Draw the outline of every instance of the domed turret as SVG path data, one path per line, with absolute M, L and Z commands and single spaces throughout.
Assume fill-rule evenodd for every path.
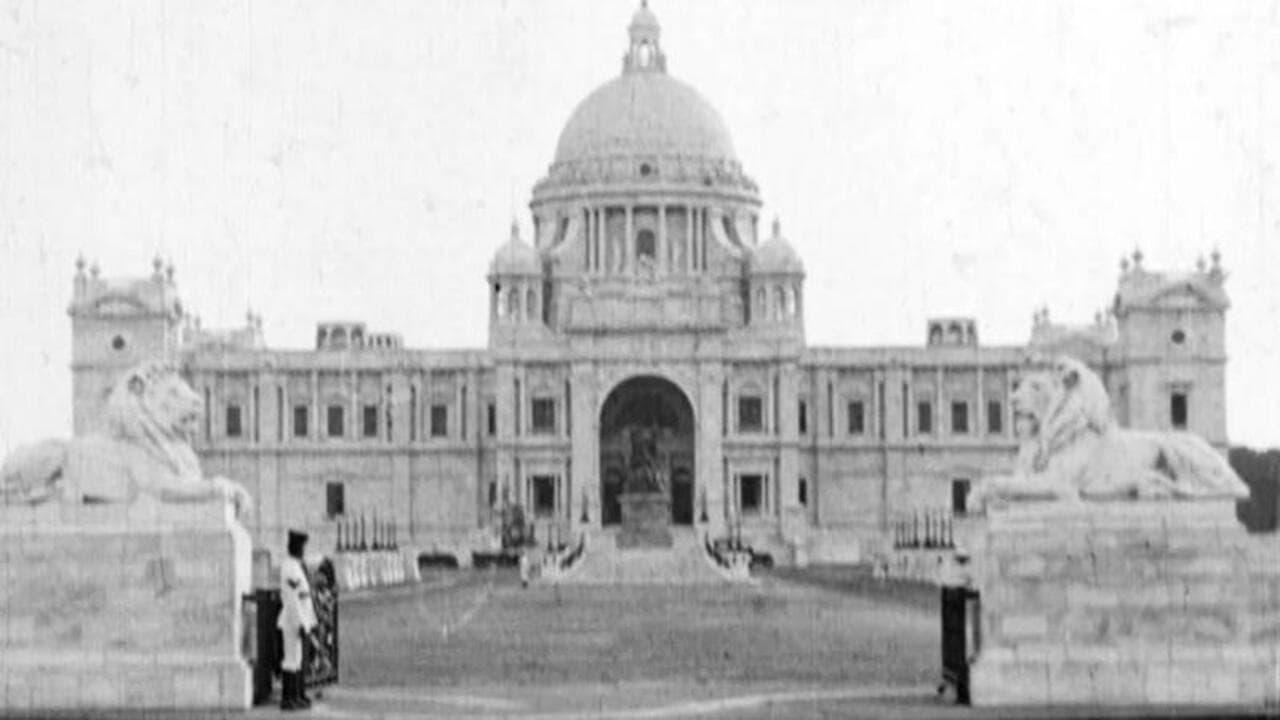
M 789 242 L 784 239 L 781 233 L 780 221 L 774 218 L 771 237 L 765 242 L 755 249 L 751 262 L 751 273 L 761 275 L 799 275 L 804 273 L 803 264 L 799 256 Z
M 527 276 L 533 276 L 540 275 L 542 271 L 540 256 L 536 250 L 520 238 L 518 223 L 513 220 L 509 239 L 496 253 L 490 265 L 489 275 L 494 277 Z

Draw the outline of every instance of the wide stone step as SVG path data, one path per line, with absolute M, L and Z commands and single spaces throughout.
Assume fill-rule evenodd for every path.
M 616 530 L 595 531 L 588 536 L 586 550 L 580 566 L 558 580 L 566 584 L 649 584 L 668 585 L 691 584 L 719 584 L 731 581 L 712 564 L 694 531 L 686 528 L 671 528 L 671 546 L 664 548 L 644 547 L 620 549 Z

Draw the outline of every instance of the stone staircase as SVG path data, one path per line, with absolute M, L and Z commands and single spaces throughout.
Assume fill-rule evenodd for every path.
M 713 584 L 750 581 L 748 576 L 717 566 L 705 550 L 702 539 L 693 528 L 671 527 L 672 546 L 667 548 L 642 547 L 621 549 L 618 545 L 616 529 L 595 530 L 588 533 L 584 552 L 575 566 L 549 581 L 570 584 L 624 585 L 635 584 L 676 585 Z

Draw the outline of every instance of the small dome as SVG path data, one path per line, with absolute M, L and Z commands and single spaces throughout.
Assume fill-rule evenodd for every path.
M 751 268 L 753 273 L 762 274 L 803 274 L 803 264 L 799 256 L 792 246 L 782 237 L 779 220 L 775 219 L 772 228 L 772 236 L 765 242 L 756 248 L 752 257 Z
M 520 238 L 518 224 L 513 221 L 509 240 L 497 251 L 490 265 L 489 275 L 494 276 L 507 276 L 516 275 L 525 276 L 542 274 L 542 265 L 540 255 L 536 250 Z

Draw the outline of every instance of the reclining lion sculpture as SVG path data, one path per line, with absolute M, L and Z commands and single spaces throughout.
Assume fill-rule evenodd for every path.
M 37 504 L 56 499 L 69 503 L 133 503 L 141 494 L 149 494 L 164 502 L 202 502 L 222 499 L 233 504 L 241 515 L 251 507 L 251 496 L 242 486 L 223 477 L 205 478 L 188 438 L 202 414 L 203 402 L 172 367 L 149 362 L 127 372 L 108 394 L 105 427 L 101 433 L 65 440 L 53 439 L 17 449 L 0 469 L 0 501 L 4 504 Z
M 1100 378 L 1081 361 L 1060 357 L 1048 371 L 1033 373 L 1023 378 L 1010 398 L 1021 443 L 1014 476 L 988 478 L 979 485 L 976 498 L 981 506 L 992 500 L 1038 500 L 1095 501 L 1156 498 L 1187 499 L 1246 499 L 1250 491 L 1223 457 L 1199 436 L 1185 432 L 1136 431 L 1120 428 L 1112 417 L 1109 396 Z

